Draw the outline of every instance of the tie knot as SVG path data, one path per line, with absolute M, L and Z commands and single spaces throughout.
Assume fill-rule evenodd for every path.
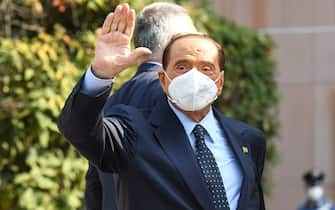
M 205 130 L 204 126 L 203 128 L 200 124 L 197 124 L 194 128 L 192 132 L 193 132 L 193 133 L 197 140 L 198 139 L 203 139 L 205 135 L 206 130 Z

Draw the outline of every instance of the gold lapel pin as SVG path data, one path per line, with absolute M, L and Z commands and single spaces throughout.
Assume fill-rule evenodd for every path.
M 242 146 L 242 149 L 243 153 L 247 154 L 249 151 L 247 146 Z

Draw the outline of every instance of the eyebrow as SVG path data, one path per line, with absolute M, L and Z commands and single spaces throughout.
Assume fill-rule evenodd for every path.
M 181 63 L 188 62 L 192 62 L 190 60 L 186 59 L 181 59 L 183 60 L 179 60 L 174 63 L 174 65 L 177 65 Z
M 203 63 L 207 65 L 210 65 L 215 67 L 215 64 L 207 61 L 203 61 L 200 63 Z
M 181 63 L 188 62 L 192 62 L 192 60 L 186 59 L 181 59 L 183 60 L 179 60 L 174 63 L 174 65 L 177 65 Z M 215 64 L 209 61 L 200 61 L 201 64 L 205 64 L 215 66 Z

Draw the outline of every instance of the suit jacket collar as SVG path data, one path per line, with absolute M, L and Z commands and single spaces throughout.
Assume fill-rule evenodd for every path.
M 214 209 L 209 190 L 208 190 L 194 154 L 183 127 L 174 113 L 169 106 L 167 100 L 163 100 L 156 105 L 149 118 L 150 121 L 155 128 L 155 134 L 159 143 L 179 172 L 190 190 L 203 209 L 208 210 Z M 243 153 L 242 148 L 243 146 L 247 146 L 243 140 L 243 137 L 246 131 L 246 128 L 225 117 L 214 108 L 213 109 L 214 114 L 221 126 L 231 147 L 239 162 L 243 173 L 243 180 L 238 207 L 239 210 L 246 209 L 245 204 L 249 196 L 250 185 L 255 179 L 249 154 Z
M 136 76 L 144 72 L 151 72 L 159 70 L 161 67 L 158 65 L 154 63 L 147 62 L 145 63 L 144 63 L 139 66 L 135 75 Z

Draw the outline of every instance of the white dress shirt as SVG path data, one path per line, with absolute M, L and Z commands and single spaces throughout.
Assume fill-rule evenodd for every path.
M 84 76 L 83 83 L 82 82 L 81 92 L 88 95 L 92 96 L 96 96 L 103 92 L 107 89 L 110 88 L 114 81 L 114 77 L 113 79 L 101 79 L 95 76 L 92 71 L 91 66 L 89 66 Z

